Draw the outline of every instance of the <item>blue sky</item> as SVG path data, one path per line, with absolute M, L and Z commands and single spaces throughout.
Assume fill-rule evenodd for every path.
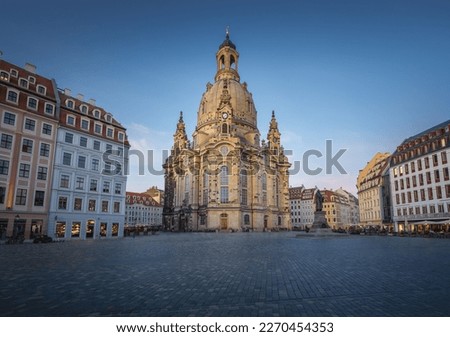
M 348 0 L 282 1 L 246 0 L 208 1 L 204 0 L 178 1 L 167 0 L 155 1 L 37 1 L 3 0 L 0 45 L 4 60 L 22 66 L 27 62 L 37 65 L 38 73 L 56 79 L 59 88 L 70 88 L 73 94 L 82 93 L 86 99 L 95 98 L 98 105 L 109 111 L 127 128 L 132 147 L 142 151 L 155 150 L 155 168 L 159 169 L 162 149 L 170 149 L 179 111 L 183 110 L 189 137 L 194 131 L 198 106 L 207 81 L 213 82 L 216 67 L 215 54 L 225 35 L 225 27 L 230 25 L 230 36 L 240 54 L 239 69 L 241 80 L 247 82 L 258 111 L 258 126 L 262 136 L 266 136 L 272 109 L 276 112 L 284 148 L 292 151 L 291 161 L 301 161 L 305 152 L 313 148 L 324 153 L 324 157 L 310 160 L 310 168 L 323 168 L 323 173 L 312 177 L 301 171 L 291 176 L 290 184 L 335 189 L 342 187 L 356 194 L 355 186 L 357 174 L 376 152 L 393 152 L 402 140 L 450 118 L 450 1 L 366 1 Z M 153 184 L 163 188 L 163 176 L 154 174 L 138 175 L 137 160 L 133 159 L 127 190 L 142 191 Z M 333 155 L 341 149 L 347 149 L 338 161 L 348 174 L 341 174 L 335 168 L 331 174 L 325 174 L 325 146 L 327 138 L 333 140 Z

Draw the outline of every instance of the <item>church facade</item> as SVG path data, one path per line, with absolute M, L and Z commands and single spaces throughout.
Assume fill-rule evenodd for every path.
M 207 83 L 206 90 L 202 96 L 197 114 L 197 123 L 191 142 L 187 136 L 181 112 L 174 136 L 174 141 L 170 156 L 163 165 L 165 172 L 165 200 L 163 218 L 166 230 L 181 231 L 240 231 L 287 230 L 291 228 L 289 205 L 289 163 L 280 141 L 281 134 L 273 111 L 266 140 L 261 138 L 257 125 L 257 112 L 246 82 L 241 83 L 238 68 L 239 55 L 227 32 L 226 37 L 216 54 L 217 69 L 213 84 Z

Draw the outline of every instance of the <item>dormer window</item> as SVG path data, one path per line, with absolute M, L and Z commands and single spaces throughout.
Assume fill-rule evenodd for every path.
M 7 72 L 3 71 L 1 71 L 0 74 L 0 80 L 5 81 L 9 81 L 9 74 Z
M 19 81 L 19 86 L 24 88 L 28 89 L 28 81 L 26 79 L 22 78 L 20 78 Z
M 18 76 L 18 71 L 15 69 L 11 69 L 10 72 L 11 76 L 17 78 Z
M 66 106 L 71 109 L 74 109 L 74 105 L 75 105 L 73 100 L 69 99 L 67 99 L 66 102 Z
M 109 114 L 107 114 L 105 115 L 105 119 L 109 124 L 111 122 L 112 118 L 113 117 Z
M 45 95 L 46 93 L 46 87 L 45 87 L 41 85 L 37 85 L 36 90 L 38 94 Z
M 7 95 L 7 101 L 18 104 L 18 99 L 19 95 L 18 92 L 12 90 L 8 90 Z
M 94 117 L 96 118 L 100 118 L 100 111 L 97 109 L 95 109 L 94 112 Z
M 82 105 L 80 106 L 80 110 L 83 114 L 87 114 L 88 111 L 88 107 L 86 105 Z
M 29 76 L 28 79 L 29 83 L 34 84 L 36 83 L 36 78 L 32 76 Z
M 28 100 L 27 104 L 28 108 L 32 109 L 33 110 L 37 110 L 38 102 L 38 100 L 32 97 L 29 97 Z

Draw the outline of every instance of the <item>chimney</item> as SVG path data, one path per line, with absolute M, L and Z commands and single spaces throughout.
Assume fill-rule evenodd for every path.
M 32 64 L 28 63 L 26 63 L 25 66 L 25 70 L 34 74 L 36 74 L 36 66 Z
M 89 104 L 95 106 L 96 104 L 96 100 L 92 98 L 90 98 L 88 102 Z
M 64 89 L 64 94 L 68 96 L 71 96 L 71 90 L 67 88 Z
M 85 100 L 84 99 L 84 95 L 79 93 L 78 95 L 77 93 L 77 99 L 81 101 Z

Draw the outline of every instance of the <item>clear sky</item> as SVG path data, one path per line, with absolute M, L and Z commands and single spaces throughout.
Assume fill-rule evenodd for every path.
M 314 176 L 308 175 L 302 170 L 290 178 L 290 185 L 336 189 L 342 187 L 356 194 L 355 186 L 357 174 L 376 152 L 392 152 L 405 139 L 450 118 L 450 1 L 426 0 L 422 1 L 304 0 L 297 1 L 231 0 L 223 1 L 205 0 L 95 1 L 36 1 L 2 0 L 0 46 L 4 60 L 22 66 L 28 62 L 36 65 L 39 74 L 56 79 L 59 88 L 70 88 L 73 94 L 81 93 L 112 113 L 127 129 L 132 149 L 155 152 L 155 169 L 160 170 L 162 149 L 170 149 L 180 109 L 184 112 L 188 136 L 194 131 L 198 106 L 207 81 L 213 82 L 216 68 L 215 54 L 225 35 L 225 27 L 230 25 L 230 36 L 240 54 L 239 73 L 252 93 L 258 113 L 258 126 L 262 136 L 266 137 L 272 109 L 276 113 L 284 147 L 292 152 L 289 160 L 302 162 L 304 153 L 312 149 L 323 153 L 325 157 L 310 160 L 309 169 L 323 168 L 323 173 Z M 152 185 L 163 187 L 163 176 L 159 174 L 138 175 L 137 159 L 133 157 L 127 190 L 139 192 Z M 334 168 L 331 174 L 326 174 L 325 151 L 327 138 L 333 141 L 332 157 L 341 149 L 347 149 L 338 161 L 348 174 L 342 174 Z

